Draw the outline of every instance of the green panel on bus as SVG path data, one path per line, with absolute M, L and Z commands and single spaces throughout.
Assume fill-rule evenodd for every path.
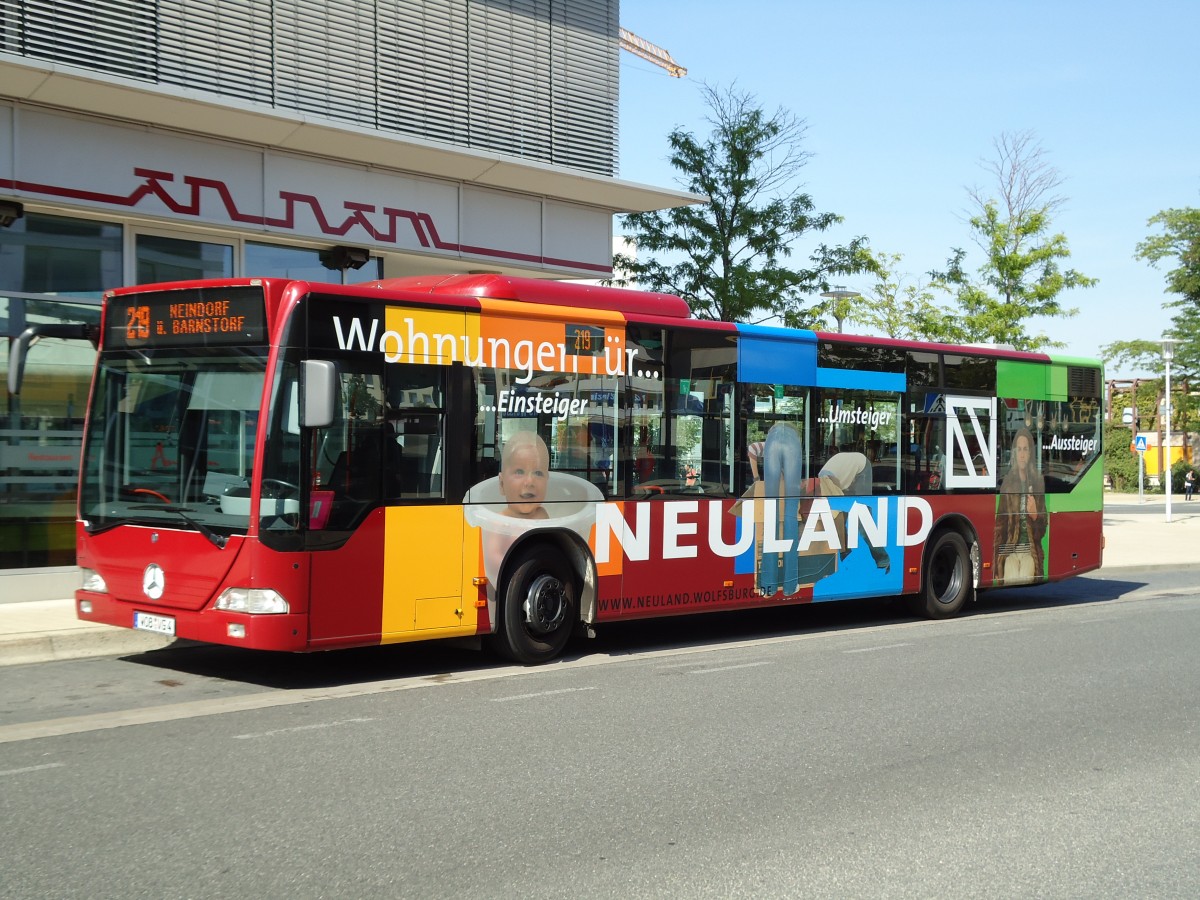
M 1049 367 L 1048 380 L 1049 400 L 1069 400 L 1068 377 L 1068 366 L 1060 364 L 1054 364 Z
M 1045 362 L 1032 362 L 998 359 L 996 364 L 997 396 L 1002 397 L 1025 399 L 1048 399 L 1048 377 L 1047 372 L 1050 367 Z
M 1051 362 L 1057 366 L 1070 367 L 1095 368 L 1100 364 L 1096 358 L 1067 355 L 1055 354 L 1051 356 Z
M 1098 459 L 1083 475 L 1069 493 L 1047 493 L 1046 498 L 1047 511 L 1051 513 L 1089 511 L 1102 509 L 1104 467 Z

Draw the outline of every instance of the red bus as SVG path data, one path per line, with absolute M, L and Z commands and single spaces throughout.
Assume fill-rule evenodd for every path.
M 510 659 L 532 664 L 559 656 L 571 635 L 627 619 L 903 594 L 919 615 L 952 617 L 985 588 L 1052 581 L 1099 568 L 1102 556 L 1101 367 L 1094 361 L 984 347 L 961 347 L 696 320 L 678 297 L 542 280 L 481 275 L 398 279 L 346 287 L 266 278 L 177 283 L 114 290 L 106 296 L 83 449 L 77 526 L 80 618 L 201 641 L 272 650 L 304 651 L 450 637 L 484 637 Z

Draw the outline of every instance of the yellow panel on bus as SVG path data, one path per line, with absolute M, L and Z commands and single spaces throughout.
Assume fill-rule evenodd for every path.
M 382 633 L 381 641 L 385 643 L 453 634 L 476 634 L 478 613 L 474 604 L 463 600 L 474 595 L 470 580 L 463 568 L 464 521 L 461 505 L 388 507 L 385 531 Z
M 388 306 L 385 313 L 386 332 L 379 345 L 388 362 L 402 362 L 408 364 L 432 364 L 449 365 L 455 362 L 463 362 L 478 346 L 480 331 L 480 317 L 476 314 L 460 311 Z

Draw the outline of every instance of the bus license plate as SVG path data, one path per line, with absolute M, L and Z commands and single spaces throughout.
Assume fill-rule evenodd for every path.
M 133 625 L 134 629 L 148 631 L 170 636 L 175 636 L 175 621 L 173 617 L 150 614 L 142 612 L 135 612 Z

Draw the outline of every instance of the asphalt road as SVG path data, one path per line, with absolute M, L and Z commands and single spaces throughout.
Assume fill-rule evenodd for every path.
M 884 604 L 837 605 L 764 614 L 699 617 L 610 630 L 555 665 L 532 669 L 504 666 L 470 652 L 432 645 L 296 657 L 187 646 L 131 657 L 11 667 L 0 676 L 0 892 L 6 897 L 1129 897 L 1193 897 L 1200 888 L 1200 715 L 1200 602 L 1188 574 L 1090 577 L 1030 591 L 995 592 L 971 615 L 947 622 L 912 621 Z

